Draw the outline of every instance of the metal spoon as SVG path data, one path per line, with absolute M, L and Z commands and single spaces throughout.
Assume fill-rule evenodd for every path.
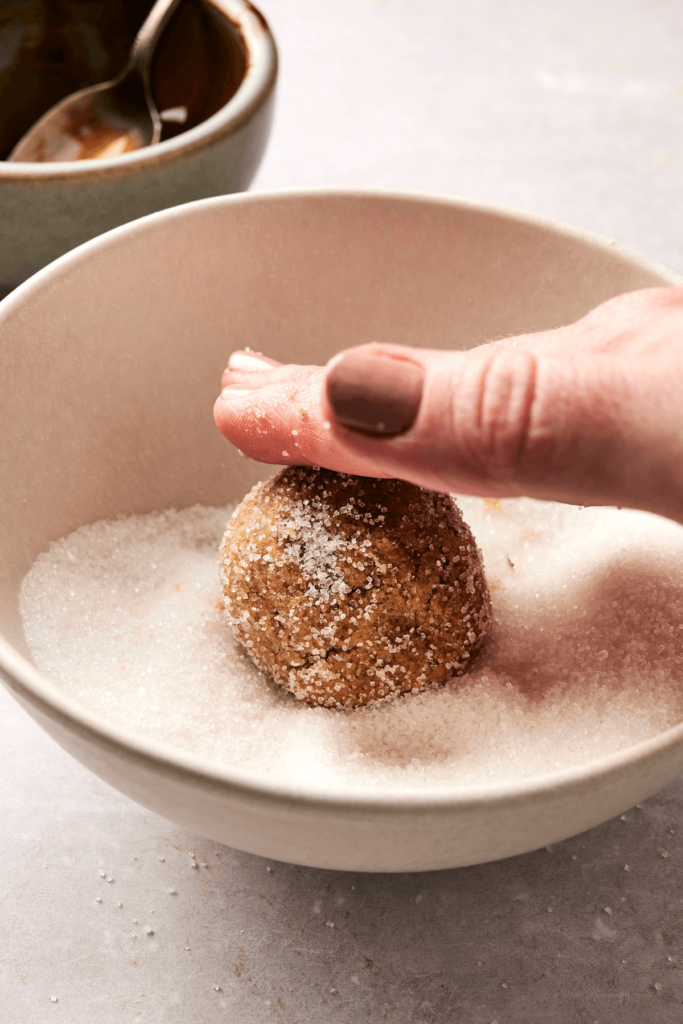
M 7 159 L 11 161 L 32 162 L 56 162 L 114 157 L 159 142 L 162 125 L 151 93 L 149 72 L 152 53 L 165 26 L 180 0 L 157 0 L 139 31 L 133 44 L 127 65 L 118 77 L 111 81 L 82 89 L 60 101 L 41 117 L 18 142 Z

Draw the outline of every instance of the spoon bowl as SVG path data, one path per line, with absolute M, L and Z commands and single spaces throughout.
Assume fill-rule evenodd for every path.
M 180 0 L 157 0 L 135 39 L 127 65 L 116 79 L 83 89 L 63 99 L 43 115 L 19 141 L 7 159 L 16 162 L 62 162 L 116 157 L 131 151 L 156 144 L 161 136 L 161 121 L 151 93 L 149 67 L 154 48 L 169 19 Z

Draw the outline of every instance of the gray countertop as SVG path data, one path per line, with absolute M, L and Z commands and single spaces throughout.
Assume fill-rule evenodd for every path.
M 683 855 L 679 837 L 683 787 L 681 779 L 625 816 L 554 847 L 495 864 L 430 874 L 371 876 L 315 870 L 268 861 L 209 843 L 157 817 L 108 787 L 62 752 L 2 691 L 0 695 L 0 998 L 3 1019 L 14 1024 L 113 1024 L 137 1020 L 154 1024 L 366 1023 L 385 1020 L 398 1024 L 678 1024 L 683 1018 Z M 310 0 L 262 0 L 282 50 L 281 88 L 271 146 L 254 188 L 351 185 L 450 193 L 532 210 L 603 233 L 683 272 L 683 7 L 672 0 L 575 0 L 571 5 L 534 0 L 483 0 L 465 5 L 443 0 L 350 0 L 343 4 Z

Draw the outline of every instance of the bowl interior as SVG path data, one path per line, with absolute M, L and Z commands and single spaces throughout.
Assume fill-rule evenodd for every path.
M 59 100 L 81 88 L 114 78 L 124 68 L 134 37 L 152 5 L 152 0 L 102 0 L 94 5 L 77 0 L 24 0 L 20 3 L 5 4 L 0 12 L 0 47 L 5 57 L 0 68 L 0 85 L 5 109 L 0 127 L 0 159 L 5 159 L 18 140 L 43 113 Z M 152 65 L 153 92 L 159 111 L 186 109 L 186 120 L 163 120 L 162 142 L 196 126 L 222 108 L 235 93 L 246 72 L 246 46 L 237 25 L 230 20 L 221 4 L 206 0 L 185 0 L 175 13 L 160 39 Z
M 0 632 L 28 657 L 18 611 L 17 589 L 39 552 L 51 541 L 97 519 L 199 503 L 219 505 L 241 498 L 254 481 L 272 471 L 247 461 L 216 433 L 211 410 L 229 351 L 248 346 L 284 361 L 323 363 L 344 346 L 377 340 L 442 348 L 468 348 L 493 337 L 548 328 L 572 321 L 608 297 L 635 288 L 674 283 L 677 278 L 658 267 L 591 237 L 540 221 L 457 201 L 386 195 L 294 193 L 228 197 L 191 204 L 127 225 L 70 253 L 18 289 L 0 308 L 0 364 L 4 381 L 13 381 L 0 406 Z

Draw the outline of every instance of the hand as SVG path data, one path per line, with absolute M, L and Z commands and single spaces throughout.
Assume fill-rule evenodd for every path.
M 492 342 L 464 353 L 376 344 L 345 350 L 326 367 L 283 365 L 251 352 L 234 352 L 223 377 L 223 392 L 215 407 L 216 422 L 222 433 L 248 456 L 261 462 L 320 465 L 343 472 L 404 479 L 433 490 L 501 497 L 526 496 L 577 504 L 628 506 L 648 510 L 683 522 L 683 287 L 636 291 L 608 301 L 574 324 L 550 331 Z

